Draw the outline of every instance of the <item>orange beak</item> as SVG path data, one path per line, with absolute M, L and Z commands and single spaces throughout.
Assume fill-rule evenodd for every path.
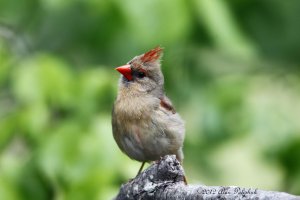
M 131 81 L 132 79 L 132 71 L 130 65 L 126 64 L 128 65 L 125 65 L 115 68 L 118 72 L 122 74 L 127 80 Z

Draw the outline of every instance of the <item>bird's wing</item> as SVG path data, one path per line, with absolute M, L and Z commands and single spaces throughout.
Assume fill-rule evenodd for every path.
M 176 112 L 175 108 L 173 107 L 172 103 L 168 97 L 166 96 L 164 96 L 160 98 L 160 105 L 167 110 L 171 111 L 174 115 Z

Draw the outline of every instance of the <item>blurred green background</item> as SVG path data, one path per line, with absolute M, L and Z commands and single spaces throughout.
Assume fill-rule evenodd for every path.
M 300 194 L 300 25 L 300 0 L 263 0 L 148 0 L 142 1 L 132 0 L 0 0 L 0 200 L 31 199 L 79 200 L 84 199 L 109 199 L 116 195 L 121 184 L 134 177 L 140 165 L 120 152 L 112 137 L 110 112 L 116 95 L 119 75 L 113 68 L 125 64 L 131 58 L 161 44 L 165 49 L 163 60 L 163 71 L 165 75 L 167 94 L 186 122 L 185 158 L 184 167 L 190 183 L 213 185 L 235 185 Z

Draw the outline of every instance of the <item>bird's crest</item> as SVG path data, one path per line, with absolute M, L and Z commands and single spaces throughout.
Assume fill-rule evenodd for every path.
M 154 62 L 161 58 L 163 52 L 163 48 L 159 46 L 157 47 L 156 47 L 145 53 L 144 54 L 141 58 L 141 60 L 143 63 L 148 62 Z

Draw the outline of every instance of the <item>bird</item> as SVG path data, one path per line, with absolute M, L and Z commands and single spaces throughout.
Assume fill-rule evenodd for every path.
M 112 128 L 113 136 L 118 146 L 129 158 L 142 162 L 142 164 L 137 174 L 140 174 L 146 162 L 158 161 L 162 157 L 166 155 L 171 155 L 175 154 L 178 161 L 182 163 L 184 157 L 183 152 L 183 145 L 185 134 L 185 127 L 184 122 L 173 106 L 171 100 L 166 96 L 164 88 L 164 77 L 161 68 L 161 60 L 163 53 L 163 48 L 158 46 L 140 55 L 136 56 L 124 65 L 116 68 L 121 75 L 119 82 L 117 96 L 113 106 L 112 115 Z

